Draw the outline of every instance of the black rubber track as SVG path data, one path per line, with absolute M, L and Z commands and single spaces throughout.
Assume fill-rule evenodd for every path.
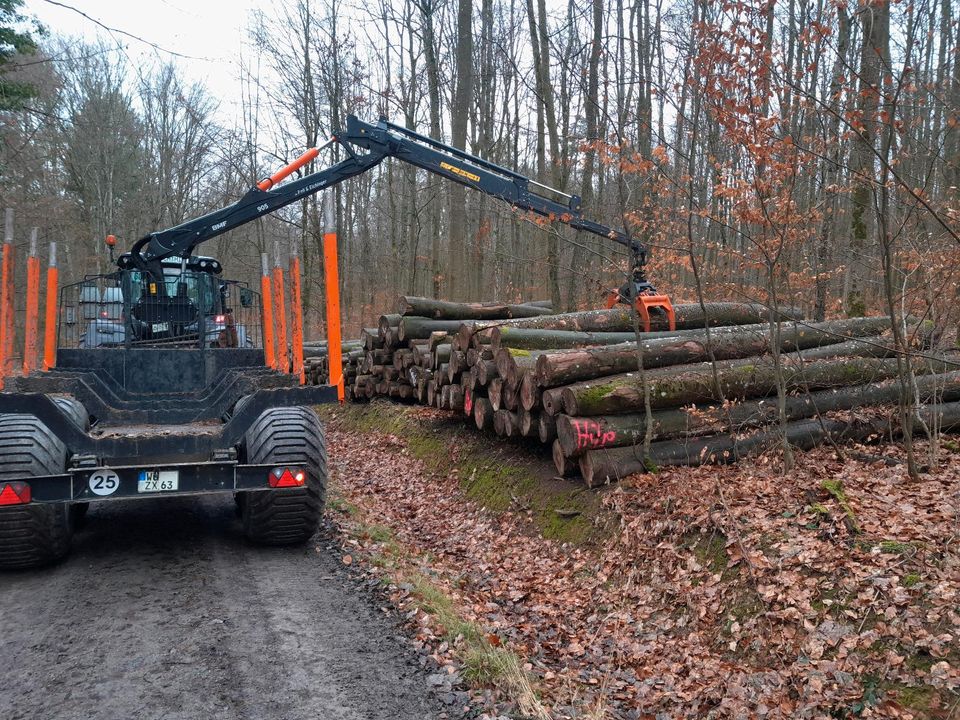
M 41 566 L 59 560 L 69 552 L 73 531 L 72 515 L 67 505 L 62 504 L 35 504 L 0 508 L 0 569 L 17 569 Z M 63 473 L 66 463 L 66 449 L 63 443 L 43 424 L 34 416 L 25 414 L 0 414 L 0 480 L 27 480 L 33 476 Z
M 304 487 L 263 492 L 245 493 L 240 504 L 241 516 L 245 536 L 251 541 L 274 545 L 286 545 L 306 542 L 316 531 L 322 512 L 325 495 L 327 475 L 326 443 L 321 423 L 314 410 L 305 407 L 271 408 L 260 415 L 246 433 L 245 442 L 247 462 L 255 464 L 298 465 L 307 469 L 307 480 Z

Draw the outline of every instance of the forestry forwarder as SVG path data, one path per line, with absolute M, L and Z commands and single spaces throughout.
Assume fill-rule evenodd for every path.
M 8 379 L 0 398 L 0 568 L 27 568 L 55 561 L 69 552 L 73 531 L 90 503 L 145 497 L 234 493 L 247 539 L 276 545 L 304 542 L 315 532 L 322 509 L 326 480 L 326 445 L 321 425 L 311 405 L 342 400 L 337 282 L 328 282 L 328 325 L 332 327 L 330 385 L 304 387 L 295 375 L 270 368 L 263 345 L 256 347 L 252 324 L 236 316 L 255 313 L 257 294 L 233 281 L 220 280 L 220 262 L 192 254 L 201 243 L 368 170 L 390 156 L 501 199 L 521 210 L 608 238 L 626 246 L 632 255 L 632 281 L 618 292 L 620 301 L 634 297 L 643 317 L 652 306 L 672 316 L 669 300 L 657 295 L 644 275 L 645 248 L 625 235 L 582 217 L 580 198 L 541 185 L 517 173 L 383 120 L 371 125 L 349 115 L 345 132 L 319 148 L 314 148 L 227 207 L 142 238 L 118 260 L 116 273 L 90 277 L 61 291 L 55 367 L 27 377 Z M 347 156 L 329 168 L 277 185 L 336 141 Z M 328 279 L 336 270 L 335 248 L 325 256 Z M 77 316 L 87 329 L 78 335 Z M 272 331 L 263 323 L 264 342 Z

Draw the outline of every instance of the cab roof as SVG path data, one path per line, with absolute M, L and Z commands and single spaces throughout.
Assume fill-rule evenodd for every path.
M 187 259 L 187 269 L 196 272 L 203 272 L 218 275 L 222 272 L 222 266 L 219 261 L 213 258 L 205 256 L 192 256 Z M 117 260 L 117 264 L 120 269 L 125 270 L 136 269 L 131 252 L 121 254 Z M 183 262 L 183 258 L 178 256 L 170 256 L 162 260 L 161 263 L 164 268 L 180 268 Z

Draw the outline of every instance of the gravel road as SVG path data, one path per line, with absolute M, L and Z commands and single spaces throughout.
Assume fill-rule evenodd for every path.
M 453 693 L 426 670 L 391 616 L 378 609 L 373 598 L 348 575 L 333 541 L 321 535 L 305 547 L 272 549 L 252 546 L 243 542 L 230 498 L 205 498 L 199 502 L 182 499 L 142 500 L 91 507 L 87 527 L 76 536 L 73 554 L 62 564 L 46 570 L 0 575 L 0 719 L 17 720 L 165 718 L 173 719 L 328 720 L 397 720 L 453 717 Z

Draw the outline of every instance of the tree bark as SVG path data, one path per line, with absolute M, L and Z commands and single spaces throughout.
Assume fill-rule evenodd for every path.
M 419 339 L 429 339 L 432 333 L 437 331 L 456 332 L 459 328 L 462 321 L 454 320 L 432 320 L 428 318 L 411 316 L 404 316 L 399 320 L 398 335 L 400 342 Z
M 776 402 L 762 400 L 735 404 L 725 407 L 715 406 L 661 410 L 654 413 L 654 439 L 659 440 L 681 436 L 687 437 L 724 432 L 774 423 L 777 419 Z M 573 417 L 561 414 L 555 417 L 558 439 L 567 457 L 576 457 L 590 450 L 615 448 L 638 444 L 645 431 L 644 414 L 633 414 L 587 417 Z M 786 398 L 786 420 L 793 421 L 855 408 L 896 404 L 900 396 L 899 384 L 891 382 L 883 382 L 851 387 L 819 391 Z M 960 370 L 918 378 L 917 387 L 921 393 L 945 401 L 960 400 Z
M 829 440 L 835 443 L 855 441 L 861 442 L 890 436 L 893 419 L 886 413 L 869 416 L 859 415 L 846 419 L 811 419 L 788 423 L 783 429 L 762 430 L 746 436 L 721 435 L 697 439 L 671 440 L 653 443 L 650 448 L 649 460 L 654 466 L 681 465 L 698 465 L 710 463 L 732 463 L 749 456 L 761 453 L 780 443 L 784 431 L 791 447 L 802 450 L 809 450 Z M 592 488 L 648 469 L 633 447 L 620 448 L 588 451 L 579 458 L 580 470 L 588 486 Z M 960 428 L 960 403 L 954 402 L 927 406 L 923 411 L 928 417 L 937 416 L 944 429 Z M 571 460 L 564 457 L 557 440 L 554 445 L 554 459 L 561 457 L 557 469 L 566 469 Z
M 842 360 L 818 360 L 805 364 L 792 357 L 783 357 L 784 383 L 788 390 L 811 390 L 870 383 L 893 377 L 897 372 L 897 361 L 869 358 Z M 590 416 L 639 411 L 643 406 L 643 390 L 635 375 L 629 373 L 607 377 L 595 382 L 574 383 L 561 389 L 563 411 L 570 416 Z M 648 374 L 652 407 L 658 409 L 714 401 L 713 376 L 710 370 L 694 366 L 656 369 Z M 776 389 L 774 368 L 769 361 L 755 362 L 743 361 L 719 367 L 717 374 L 726 399 L 760 398 Z M 939 359 L 917 369 L 928 374 L 946 372 L 956 368 L 958 363 Z
M 538 420 L 538 430 L 540 441 L 544 444 L 551 443 L 556 437 L 556 416 L 550 415 L 546 413 L 540 413 Z
M 400 296 L 398 304 L 398 312 L 405 316 L 418 316 L 438 320 L 486 320 L 528 318 L 554 314 L 550 308 L 527 304 L 508 304 L 492 302 L 473 303 L 444 301 L 412 296 Z
M 632 332 L 633 327 L 630 309 L 625 304 L 614 308 L 500 321 L 478 321 L 470 328 L 464 331 L 469 337 L 482 330 L 495 327 L 560 330 L 584 332 Z M 767 322 L 767 307 L 761 304 L 741 303 L 705 303 L 710 326 L 745 325 Z M 703 329 L 705 321 L 704 311 L 699 304 L 679 304 L 674 306 L 677 330 Z M 653 316 L 651 320 L 651 331 L 669 331 L 668 320 L 663 316 Z M 783 321 L 804 319 L 801 311 L 783 310 Z
M 638 368 L 635 345 L 631 343 L 576 351 L 540 354 L 536 360 L 535 380 L 540 387 L 553 387 L 581 380 L 634 371 Z M 846 337 L 860 337 L 878 335 L 889 328 L 889 318 L 863 318 L 802 326 L 786 326 L 781 333 L 782 339 L 781 348 L 785 352 L 838 344 Z M 705 335 L 649 339 L 643 342 L 644 363 L 647 368 L 710 361 L 710 356 Z M 711 338 L 715 360 L 729 360 L 763 355 L 768 352 L 770 332 L 766 329 L 741 326 L 734 329 L 713 331 Z
M 380 316 L 378 322 L 378 333 L 381 338 L 386 339 L 390 328 L 397 328 L 403 316 L 396 314 L 386 314 Z

